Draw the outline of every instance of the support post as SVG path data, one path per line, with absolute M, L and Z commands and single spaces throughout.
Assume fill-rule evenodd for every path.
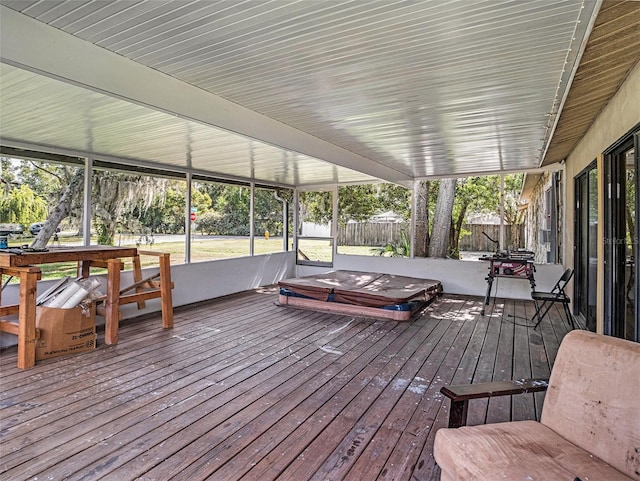
M 162 253 L 159 258 L 161 299 L 161 303 L 163 324 L 163 328 L 167 329 L 173 327 L 173 314 L 172 291 L 172 287 L 170 261 L 170 254 L 166 253 Z
M 499 242 L 499 246 L 503 249 L 507 248 L 505 241 L 505 226 L 504 222 L 505 210 L 505 183 L 504 174 L 500 174 L 500 204 L 499 208 L 500 214 L 500 221 Z
M 19 268 L 20 276 L 20 303 L 18 329 L 18 357 L 17 364 L 18 368 L 23 369 L 29 368 L 35 366 L 36 328 L 35 329 L 36 307 L 37 281 L 40 276 L 40 268 L 36 267 L 28 267 L 24 268 Z
M 249 210 L 250 220 L 249 218 L 250 226 L 250 236 L 249 255 L 254 257 L 255 232 L 255 183 L 251 182 L 250 185 L 250 203 Z
M 188 264 L 191 262 L 191 222 L 190 218 L 192 202 L 192 175 L 189 171 L 186 175 L 187 188 L 186 191 L 185 223 L 185 263 Z
M 120 314 L 119 309 L 120 273 L 122 262 L 120 259 L 107 259 L 107 290 L 105 304 L 105 344 L 110 345 L 117 344 L 118 340 L 118 331 Z
M 91 206 L 92 179 L 93 169 L 93 158 L 86 158 L 84 168 L 84 185 L 83 208 L 83 246 L 91 246 L 91 219 L 92 215 Z
M 338 221 L 339 215 L 339 207 L 338 188 L 336 184 L 332 190 L 332 216 L 331 231 L 331 235 L 333 239 L 332 254 L 332 263 L 334 262 L 337 254 L 339 227 Z

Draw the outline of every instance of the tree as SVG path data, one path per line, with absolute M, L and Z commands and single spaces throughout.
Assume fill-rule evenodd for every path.
M 459 240 L 463 234 L 463 227 L 469 213 L 486 212 L 497 212 L 499 205 L 499 190 L 500 176 L 489 176 L 449 179 L 444 184 L 439 180 L 417 182 L 415 186 L 416 204 L 414 242 L 414 254 L 418 257 L 426 256 L 431 250 L 432 257 L 438 249 L 440 256 L 459 257 Z M 340 222 L 350 219 L 359 219 L 357 214 L 362 214 L 361 219 L 370 218 L 371 212 L 378 213 L 389 210 L 402 214 L 406 221 L 410 218 L 411 206 L 409 190 L 392 184 L 379 184 L 372 186 L 341 187 L 339 190 Z M 320 219 L 324 224 L 330 220 L 329 201 L 319 194 L 308 195 L 307 199 L 311 199 L 306 207 L 311 219 Z M 521 213 L 517 208 L 517 200 L 522 180 L 522 175 L 505 176 L 506 203 L 511 202 L 518 214 L 517 223 L 523 222 Z M 452 202 L 450 188 L 455 184 L 455 195 Z M 394 243 L 389 243 L 385 248 L 394 249 Z M 431 242 L 437 242 L 438 246 L 430 249 Z M 449 196 L 443 200 L 443 188 Z M 450 218 L 448 227 L 443 225 Z M 511 211 L 507 207 L 505 217 Z
M 364 221 L 376 214 L 388 211 L 392 211 L 402 216 L 404 220 L 409 221 L 411 213 L 411 191 L 404 187 L 393 184 L 365 184 L 361 185 L 341 186 L 338 190 L 338 222 L 343 225 L 350 221 Z M 327 191 L 300 192 L 300 218 L 306 221 L 321 224 L 326 224 L 332 221 L 333 207 L 331 192 Z
M 429 202 L 430 198 L 429 193 L 429 181 L 420 181 L 415 186 L 414 194 L 416 197 L 415 227 L 414 240 L 414 255 L 417 257 L 426 257 L 428 252 L 429 238 Z
M 15 176 L 13 166 L 10 158 L 4 157 L 0 157 L 0 190 L 3 194 L 3 198 L 8 195 L 11 189 L 17 184 L 15 180 Z
M 331 222 L 333 212 L 332 193 L 329 191 L 310 191 L 308 192 L 301 192 L 299 196 L 299 222 L 310 222 L 318 224 L 326 224 Z
M 54 234 L 61 221 L 68 216 L 75 198 L 79 195 L 81 185 L 84 178 L 84 173 L 82 169 L 78 168 L 74 172 L 67 185 L 64 189 L 56 206 L 51 210 L 40 231 L 30 246 L 33 248 L 45 248 L 49 240 Z
M 143 211 L 147 209 L 156 201 L 164 196 L 164 189 L 168 184 L 168 180 L 160 178 L 135 174 L 106 171 L 102 171 L 97 175 L 93 176 L 93 186 L 92 196 L 94 207 L 95 226 L 98 234 L 98 243 L 102 245 L 113 245 L 118 223 L 127 221 L 125 214 L 135 212 L 136 208 Z
M 520 232 L 519 226 L 524 223 L 526 216 L 526 211 L 519 208 L 518 201 L 523 180 L 523 174 L 515 174 L 505 176 L 505 188 L 504 211 L 504 223 L 510 227 L 511 231 L 511 238 L 514 246 L 520 246 L 522 239 L 519 238 Z
M 375 214 L 380 212 L 380 202 L 378 186 L 369 184 L 370 185 L 361 185 L 343 186 L 338 189 L 338 210 L 339 214 L 338 221 L 341 225 L 345 225 L 349 220 L 356 221 L 365 221 Z
M 219 234 L 222 229 L 222 216 L 218 212 L 210 211 L 199 216 L 197 221 L 198 229 L 204 234 L 210 235 L 215 234 Z
M 184 181 L 170 180 L 122 172 L 99 171 L 93 178 L 92 201 L 95 227 L 101 244 L 112 244 L 117 229 L 143 233 L 161 232 L 178 233 L 184 229 L 186 187 Z M 469 212 L 487 212 L 497 210 L 499 176 L 416 182 L 416 228 L 413 234 L 416 255 L 449 256 L 457 254 L 463 225 Z M 51 215 L 51 221 L 36 240 L 38 246 L 44 246 L 62 220 L 69 217 L 71 225 L 81 226 L 81 169 L 55 164 L 22 161 L 18 170 L 14 168 L 15 162 L 1 159 L 3 186 L 11 186 L 20 182 L 27 183 L 37 197 L 48 200 L 48 204 L 56 206 Z M 198 224 L 208 212 L 217 213 L 202 226 L 225 235 L 247 235 L 249 231 L 250 191 L 248 187 L 222 183 L 194 183 L 191 202 L 198 210 Z M 393 184 L 341 186 L 338 191 L 339 223 L 344 224 L 351 220 L 361 221 L 391 210 L 408 220 L 411 213 L 411 190 Z M 256 233 L 268 231 L 277 235 L 283 231 L 282 203 L 273 196 L 274 190 L 267 188 L 256 188 L 254 202 Z M 331 221 L 333 213 L 332 192 L 301 192 L 299 220 L 325 224 Z M 505 219 L 510 225 L 522 222 L 522 214 L 517 207 L 517 193 L 521 184 L 521 176 L 506 176 Z M 286 190 L 279 194 L 291 197 L 292 191 Z M 456 197 L 450 199 L 452 186 Z M 38 205 L 34 200 L 29 206 Z M 68 189 L 74 185 L 74 193 Z
M 23 160 L 19 162 L 18 175 L 22 183 L 26 183 L 46 201 L 49 207 L 57 205 L 68 186 L 71 180 L 78 170 L 83 171 L 83 167 L 53 163 Z M 67 224 L 67 228 L 77 228 L 80 232 L 82 228 L 83 207 L 82 202 L 83 183 L 80 183 L 76 193 L 71 196 L 70 201 L 69 213 L 63 221 Z
M 223 188 L 217 198 L 213 198 L 214 210 L 222 216 L 220 230 L 220 234 L 231 235 L 239 235 L 244 236 L 249 235 L 250 205 L 250 189 L 245 186 L 239 186 L 228 184 L 223 184 Z
M 412 208 L 411 203 L 412 190 L 399 185 L 386 183 L 387 184 L 378 184 L 375 186 L 377 194 L 377 198 L 378 202 L 377 207 L 378 213 L 388 211 L 392 211 L 402 216 L 403 220 L 408 222 L 411 217 Z
M 146 209 L 142 206 L 136 205 L 133 210 L 124 214 L 122 229 L 137 234 L 149 234 L 153 233 L 176 234 L 184 232 L 185 220 L 185 204 L 186 200 L 185 191 L 186 186 L 184 181 L 169 180 L 165 187 L 163 195 L 155 196 L 151 205 Z
M 451 228 L 453 206 L 455 198 L 456 184 L 456 179 L 447 178 L 440 181 L 440 183 L 436 205 L 432 232 L 429 245 L 429 257 L 434 257 L 443 258 L 447 257 L 449 246 L 449 235 Z
M 454 205 L 452 215 L 452 225 L 450 233 L 449 248 L 449 255 L 458 258 L 459 256 L 459 243 L 462 232 L 462 226 L 466 221 L 467 214 L 470 212 L 496 212 L 499 205 L 499 176 L 480 176 L 457 179 Z
M 155 202 L 162 204 L 166 187 L 170 181 L 166 179 L 129 173 L 106 171 L 95 171 L 92 180 L 92 203 L 95 227 L 98 234 L 98 244 L 112 245 L 118 229 L 140 226 L 139 217 Z M 42 229 L 32 244 L 35 248 L 43 248 L 63 220 L 71 216 L 77 219 L 77 227 L 81 227 L 83 182 L 84 172 L 83 168 L 66 166 L 58 164 L 40 163 L 22 161 L 20 175 L 23 181 L 27 182 L 48 199 L 49 205 L 56 205 L 50 211 Z
M 24 184 L 17 188 L 12 188 L 8 191 L 7 195 L 0 198 L 0 222 L 5 223 L 15 223 L 20 224 L 25 228 L 30 224 L 45 219 L 47 215 L 47 208 L 46 201 L 35 193 L 28 185 Z
M 292 197 L 292 191 L 288 190 L 276 190 L 261 188 L 256 188 L 255 191 L 254 203 L 255 231 L 257 235 L 262 235 L 267 231 L 273 235 L 282 235 L 284 230 L 283 219 L 283 203 L 273 195 L 277 193 L 279 198 L 284 199 L 288 203 Z

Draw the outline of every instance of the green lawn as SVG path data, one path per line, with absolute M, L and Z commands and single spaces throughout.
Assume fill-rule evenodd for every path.
M 249 256 L 249 237 L 219 238 L 200 238 L 196 235 L 191 244 L 191 262 L 198 262 L 210 260 Z M 138 247 L 142 250 L 149 250 L 171 254 L 171 264 L 184 264 L 185 250 L 184 240 L 171 242 L 156 242 L 152 245 L 142 244 Z M 329 241 L 304 239 L 303 251 L 310 260 L 330 260 L 331 245 Z M 77 267 L 76 263 L 41 264 L 42 279 L 50 279 L 66 276 L 75 277 Z M 258 255 L 279 252 L 283 250 L 283 238 L 272 237 L 268 240 L 262 237 L 256 237 L 254 241 L 254 253 Z M 364 255 L 373 255 L 371 247 L 361 246 L 339 246 L 338 250 L 339 254 Z M 60 246 L 79 244 L 82 240 L 78 237 L 60 236 Z M 9 247 L 19 247 L 32 241 L 32 237 L 17 239 L 10 239 Z M 150 256 L 142 256 L 141 260 L 143 267 L 149 267 L 157 265 L 157 258 Z M 120 239 L 121 245 L 126 246 L 135 246 L 135 240 L 131 237 L 127 239 Z M 91 272 L 98 273 L 105 272 L 105 270 L 96 269 Z M 127 262 L 125 269 L 131 269 L 131 265 Z

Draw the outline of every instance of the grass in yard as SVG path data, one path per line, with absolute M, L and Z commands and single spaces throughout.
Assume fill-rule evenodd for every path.
M 208 237 L 200 238 L 196 235 L 191 244 L 191 262 L 199 262 L 220 259 L 249 256 L 249 237 Z M 140 250 L 148 250 L 171 254 L 171 265 L 183 264 L 185 259 L 185 247 L 184 240 L 172 242 L 156 242 L 152 245 L 144 244 L 139 245 Z M 66 276 L 77 277 L 77 263 L 71 262 L 54 264 L 44 264 L 40 266 L 42 273 L 42 279 L 51 279 Z M 312 260 L 320 259 L 324 260 L 330 253 L 330 242 L 325 240 L 304 240 L 304 253 Z M 283 238 L 272 237 L 268 240 L 257 236 L 254 241 L 254 255 L 282 252 L 283 248 Z M 341 254 L 360 255 L 373 255 L 372 247 L 364 246 L 339 246 L 337 251 Z M 141 256 L 141 261 L 143 268 L 157 266 L 157 258 L 153 256 Z M 62 246 L 72 246 L 82 241 L 77 237 L 64 237 L 59 240 Z M 17 247 L 32 242 L 32 237 L 22 239 L 12 239 L 9 247 Z M 135 246 L 135 239 L 121 239 L 121 246 Z M 92 269 L 92 274 L 106 273 L 106 269 Z M 125 270 L 132 269 L 130 260 L 125 261 Z M 15 278 L 12 282 L 18 282 Z
M 375 255 L 377 247 L 367 246 L 343 246 L 339 245 L 337 249 L 338 254 L 349 255 L 355 255 L 368 256 Z

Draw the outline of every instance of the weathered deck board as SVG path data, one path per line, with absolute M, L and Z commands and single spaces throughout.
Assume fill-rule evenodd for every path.
M 532 373 L 532 366 L 530 344 L 527 325 L 530 314 L 527 318 L 527 310 L 523 304 L 514 302 L 514 310 L 513 314 L 514 326 L 514 340 L 513 379 L 523 379 L 530 378 Z M 536 419 L 535 400 L 533 393 L 516 396 L 512 396 L 511 402 L 512 416 L 518 419 Z
M 410 323 L 378 320 L 276 307 L 276 289 L 262 289 L 176 310 L 173 330 L 162 330 L 159 315 L 122 323 L 119 345 L 106 347 L 101 341 L 95 351 L 39 362 L 30 370 L 17 370 L 15 348 L 0 352 L 0 455 L 0 480 L 31 479 L 108 480 L 384 480 L 436 480 L 440 474 L 431 452 L 436 430 L 447 423 L 449 405 L 438 391 L 445 384 L 546 376 L 567 327 L 555 308 L 536 332 L 531 328 L 532 302 L 497 299 L 481 316 L 481 299 L 447 295 L 435 301 Z M 487 401 L 475 400 L 470 403 L 469 423 L 539 418 L 544 393 Z

